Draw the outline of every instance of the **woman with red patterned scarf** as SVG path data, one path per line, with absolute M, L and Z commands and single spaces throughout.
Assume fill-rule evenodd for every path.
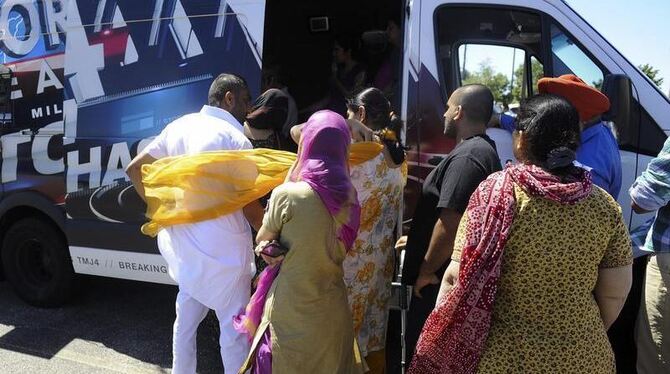
M 436 307 L 424 326 L 409 373 L 614 373 L 615 361 L 605 332 L 621 310 L 631 283 L 631 245 L 620 207 L 607 192 L 592 184 L 589 173 L 574 163 L 576 150 L 579 144 L 579 116 L 573 106 L 564 99 L 554 95 L 539 95 L 528 100 L 520 109 L 514 134 L 514 153 L 520 163 L 490 176 L 473 194 L 459 227 L 451 263 L 444 276 Z

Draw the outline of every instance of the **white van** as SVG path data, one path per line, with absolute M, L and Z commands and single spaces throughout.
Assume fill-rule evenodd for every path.
M 537 77 L 574 73 L 603 89 L 615 105 L 607 117 L 614 123 L 622 154 L 624 179 L 620 201 L 632 228 L 646 217 L 631 216 L 626 190 L 652 157 L 658 153 L 670 128 L 670 102 L 646 77 L 570 7 L 560 0 L 411 0 L 407 1 L 215 0 L 0 0 L 0 54 L 4 68 L 0 75 L 0 113 L 2 157 L 0 199 L 1 268 L 19 295 L 29 303 L 46 306 L 64 302 L 71 293 L 76 273 L 172 284 L 153 239 L 140 235 L 139 227 L 144 221 L 144 208 L 123 171 L 133 156 L 171 120 L 201 107 L 211 80 L 222 71 L 245 76 L 254 96 L 260 92 L 263 67 L 279 68 L 300 108 L 306 108 L 329 90 L 333 41 L 338 34 L 385 29 L 381 13 L 398 21 L 401 34 L 399 46 L 386 46 L 385 58 L 391 59 L 393 104 L 406 124 L 405 140 L 409 147 L 410 179 L 406 193 L 406 217 L 410 217 L 423 179 L 454 144 L 442 135 L 442 116 L 448 94 L 472 77 L 472 60 L 510 67 L 517 85 L 511 84 L 519 99 L 535 93 Z M 493 131 L 502 154 L 510 134 Z

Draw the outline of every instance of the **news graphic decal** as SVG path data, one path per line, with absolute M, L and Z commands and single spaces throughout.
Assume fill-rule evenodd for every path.
M 198 111 L 207 101 L 207 92 L 214 77 L 223 72 L 237 73 L 247 80 L 253 95 L 257 95 L 260 84 L 260 40 L 254 40 L 248 28 L 257 14 L 241 17 L 224 1 L 191 1 L 181 0 L 133 1 L 102 0 L 98 1 L 71 1 L 68 8 L 65 62 L 65 120 L 66 143 L 65 208 L 70 223 L 67 227 L 76 272 L 162 282 L 169 278 L 157 262 L 155 241 L 142 236 L 138 228 L 145 220 L 145 206 L 126 177 L 124 170 L 134 155 L 146 146 L 167 124 L 185 114 Z M 111 237 L 123 231 L 123 241 Z M 124 231 L 120 227 L 125 225 L 136 228 Z M 75 24 L 91 25 L 76 29 Z M 136 254 L 145 257 L 131 260 Z M 256 34 L 262 26 L 254 28 Z
M 55 182 L 65 169 L 62 144 L 63 130 L 63 111 L 64 67 L 66 12 L 62 1 L 50 0 L 37 1 L 15 0 L 0 1 L 0 62 L 11 77 L 11 113 L 4 113 L 0 133 L 2 148 L 2 164 L 0 176 L 5 194 L 23 190 L 36 190 L 55 201 L 62 201 L 64 190 L 63 181 Z
M 126 247 L 107 238 L 111 230 L 91 229 L 84 222 L 106 225 L 140 225 L 144 220 L 144 205 L 126 177 L 124 170 L 134 155 L 151 141 L 168 123 L 184 114 L 197 111 L 206 103 L 208 87 L 214 77 L 223 72 L 232 72 L 245 77 L 254 97 L 259 90 L 264 14 L 264 2 L 206 0 L 0 0 L 0 63 L 11 72 L 11 121 L 5 121 L 0 129 L 2 156 L 0 176 L 5 194 L 23 191 L 38 191 L 64 207 L 68 220 L 66 227 L 71 249 L 97 247 L 101 250 L 156 253 L 156 247 L 130 227 L 124 240 Z M 148 267 L 131 265 L 115 267 L 117 273 L 137 272 Z M 87 263 L 74 264 L 79 272 Z

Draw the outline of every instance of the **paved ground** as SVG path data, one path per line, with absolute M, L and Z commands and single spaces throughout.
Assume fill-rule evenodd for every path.
M 103 278 L 81 276 L 79 296 L 65 307 L 53 309 L 40 309 L 28 306 L 15 296 L 7 282 L 0 281 L 0 370 L 1 374 L 22 373 L 169 373 L 171 364 L 171 335 L 176 287 Z M 198 373 L 222 373 L 217 339 L 218 329 L 214 315 L 210 314 L 200 328 L 198 336 Z

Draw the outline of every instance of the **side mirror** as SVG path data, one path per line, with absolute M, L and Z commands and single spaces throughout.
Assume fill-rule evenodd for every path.
M 632 109 L 633 105 L 632 96 L 632 83 L 628 76 L 621 74 L 609 74 L 603 79 L 602 91 L 610 100 L 610 108 L 607 112 L 603 114 L 603 120 L 610 121 L 614 123 L 620 144 L 634 144 L 637 137 L 637 129 L 634 128 L 634 123 L 632 119 Z

